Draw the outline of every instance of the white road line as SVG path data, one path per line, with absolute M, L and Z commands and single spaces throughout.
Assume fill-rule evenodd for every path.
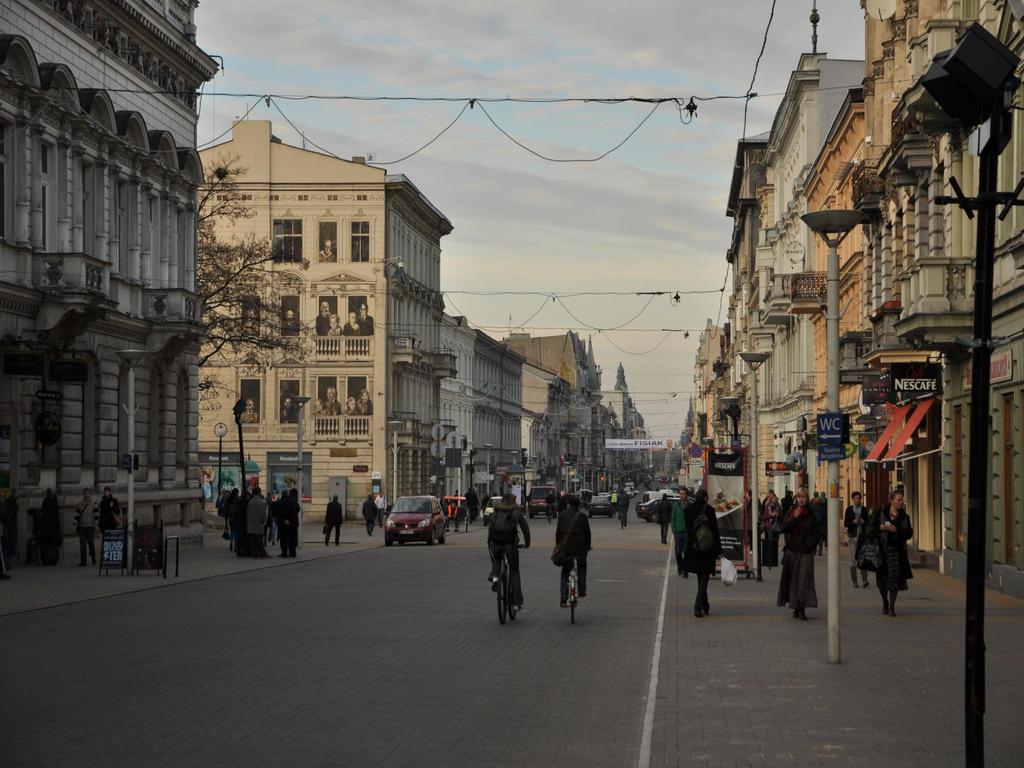
M 661 600 L 651 664 L 648 692 L 644 713 L 642 737 L 638 760 L 638 768 L 649 768 L 651 760 L 652 741 L 659 673 L 664 620 L 666 607 L 667 591 L 671 563 L 673 552 L 670 546 L 666 562 Z

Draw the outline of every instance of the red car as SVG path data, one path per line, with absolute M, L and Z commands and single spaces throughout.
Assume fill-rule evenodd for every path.
M 408 496 L 397 499 L 385 523 L 385 545 L 390 546 L 396 541 L 400 544 L 404 544 L 408 541 L 424 541 L 428 544 L 445 543 L 445 516 L 437 499 L 432 496 Z
M 548 511 L 547 496 L 557 497 L 554 486 L 540 485 L 534 485 L 531 489 L 526 504 L 528 515 L 531 519 L 536 515 L 546 515 Z

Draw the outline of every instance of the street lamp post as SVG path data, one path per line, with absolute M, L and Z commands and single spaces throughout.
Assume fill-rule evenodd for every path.
M 392 470 L 391 487 L 387 496 L 390 497 L 392 505 L 398 496 L 397 491 L 398 485 L 397 481 L 398 473 L 399 443 L 398 445 L 398 431 L 404 422 L 397 420 L 389 420 L 388 424 L 392 429 Z
M 754 564 L 758 582 L 763 581 L 760 531 L 760 502 L 758 485 L 759 467 L 758 432 L 759 428 L 758 399 L 758 368 L 770 357 L 769 353 L 749 351 L 739 353 L 740 358 L 747 364 L 751 371 L 750 446 L 749 454 L 751 505 L 751 524 Z
M 839 412 L 839 265 L 838 246 L 854 228 L 865 221 L 864 213 L 854 210 L 825 210 L 804 214 L 802 218 L 808 228 L 820 236 L 828 247 L 826 309 L 827 373 L 826 410 L 835 413 Z M 829 460 L 827 466 L 828 500 L 827 540 L 828 606 L 827 616 L 828 658 L 830 663 L 840 663 L 841 657 L 840 606 L 839 533 L 840 520 L 839 467 L 837 460 Z
M 138 349 L 126 349 L 120 351 L 119 355 L 127 367 L 128 378 L 127 385 L 127 403 L 121 406 L 125 408 L 127 415 L 127 452 L 129 459 L 127 465 L 127 510 L 126 523 L 128 550 L 131 559 L 129 572 L 133 572 L 134 560 L 135 514 L 135 477 L 134 473 L 135 451 L 135 418 L 136 408 L 135 385 L 135 364 L 147 354 L 146 350 Z
M 227 425 L 219 421 L 215 426 L 214 430 L 219 442 L 218 447 L 218 464 L 217 491 L 215 501 L 219 501 L 222 488 L 222 467 L 223 439 L 226 435 L 228 430 Z
M 304 407 L 310 400 L 310 396 L 297 396 L 292 399 L 297 408 L 297 477 L 296 481 L 299 511 L 295 542 L 297 547 L 301 547 L 301 539 L 303 488 L 304 460 L 303 462 L 304 424 Z
M 234 419 L 238 430 L 239 450 L 240 472 L 240 494 L 244 497 L 246 493 L 245 458 L 244 451 L 244 442 L 241 417 L 246 408 L 246 403 L 244 399 L 240 398 L 233 407 Z

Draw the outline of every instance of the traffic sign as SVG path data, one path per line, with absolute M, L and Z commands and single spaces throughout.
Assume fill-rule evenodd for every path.
M 445 434 L 444 427 L 439 423 L 435 423 L 431 429 L 431 434 L 432 438 L 435 442 L 439 442 L 443 439 Z
M 443 455 L 444 447 L 442 443 L 438 442 L 433 442 L 430 447 L 430 453 L 433 458 L 439 458 Z

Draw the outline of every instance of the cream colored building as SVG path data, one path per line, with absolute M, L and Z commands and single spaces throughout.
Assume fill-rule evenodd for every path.
M 390 176 L 356 158 L 351 162 L 284 144 L 272 135 L 270 121 L 236 122 L 230 140 L 201 152 L 206 169 L 230 164 L 242 170 L 236 189 L 254 215 L 219 223 L 221 237 L 272 238 L 275 253 L 272 284 L 253 288 L 268 291 L 281 312 L 283 330 L 301 337 L 301 353 L 289 358 L 280 353 L 221 358 L 202 371 L 220 384 L 201 402 L 200 459 L 207 498 L 216 495 L 219 455 L 223 484 L 238 482 L 238 435 L 231 407 L 240 399 L 247 403 L 240 425 L 248 467 L 265 490 L 283 490 L 295 484 L 298 471 L 298 421 L 303 418 L 303 488 L 309 515 L 318 516 L 332 495 L 342 495 L 348 516 L 355 515 L 368 492 L 378 489 L 390 496 L 428 491 L 430 428 L 440 417 L 439 379 L 454 374 L 454 356 L 440 351 L 440 238 L 451 231 L 451 223 L 403 176 Z M 392 489 L 392 442 L 396 432 L 399 445 L 398 488 Z M 230 428 L 221 454 L 214 428 L 219 422 Z M 295 403 L 299 396 L 311 398 L 303 408 Z

